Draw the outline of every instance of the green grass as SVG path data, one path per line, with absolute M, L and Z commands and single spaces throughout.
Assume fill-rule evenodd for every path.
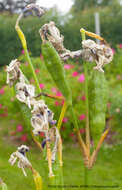
M 88 173 L 88 185 L 105 186 L 114 186 L 118 184 L 119 188 L 111 188 L 113 187 L 108 188 L 102 187 L 104 188 L 96 187 L 97 188 L 91 187 L 85 189 L 92 190 L 101 190 L 99 189 L 105 190 L 103 189 L 112 190 L 121 190 L 122 188 L 122 166 L 121 162 L 122 154 L 122 145 L 115 145 L 111 148 L 105 145 L 104 145 L 98 155 L 98 158 L 96 163 L 94 167 Z M 27 169 L 27 177 L 24 177 L 23 173 L 22 173 L 21 169 L 17 168 L 17 166 L 12 167 L 8 162 L 8 160 L 10 156 L 10 154 L 16 150 L 17 145 L 11 143 L 11 142 L 8 138 L 4 137 L 2 133 L 0 133 L 0 176 L 7 185 L 9 190 L 34 190 L 35 188 L 31 172 Z M 75 186 L 84 185 L 84 168 L 82 159 L 81 154 L 78 148 L 78 145 L 71 143 L 69 144 L 64 144 L 63 149 L 64 171 L 63 169 L 64 177 L 64 184 L 68 186 Z M 47 177 L 48 179 L 46 164 L 44 164 L 42 160 L 41 155 L 36 147 L 37 146 L 31 146 L 29 154 L 28 152 L 28 157 L 35 169 L 37 169 L 42 177 L 44 183 L 47 183 Z M 84 188 L 80 187 L 81 188 L 73 187 L 67 187 L 66 190 L 76 189 L 82 189 L 84 190 Z M 53 189 L 51 188 L 45 188 L 45 190 L 49 189 Z

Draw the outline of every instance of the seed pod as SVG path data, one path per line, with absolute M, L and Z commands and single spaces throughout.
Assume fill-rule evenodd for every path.
M 89 110 L 90 116 L 89 114 L 90 120 L 90 128 L 92 137 L 94 141 L 95 146 L 96 146 L 104 129 L 105 125 L 105 116 L 107 104 L 108 96 L 108 87 L 107 82 L 105 78 L 104 73 L 97 70 L 93 70 L 93 71 L 89 80 Z
M 68 104 L 68 105 L 72 105 L 72 98 L 71 91 L 65 78 L 65 73 L 64 68 L 62 64 L 61 60 L 57 52 L 50 42 L 47 42 L 42 44 L 42 53 L 44 57 L 45 64 L 47 68 L 47 69 L 54 81 L 59 90 L 61 91 L 66 100 Z

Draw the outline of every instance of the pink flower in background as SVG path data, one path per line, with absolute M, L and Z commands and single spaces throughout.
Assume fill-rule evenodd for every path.
M 62 96 L 62 93 L 59 91 L 57 91 L 56 94 L 56 96 L 60 96 L 58 97 Z
M 85 129 L 83 128 L 79 130 L 81 134 L 84 134 L 85 133 Z
M 0 104 L 0 110 L 2 108 L 2 104 Z
M 64 64 L 64 69 L 68 70 L 72 68 L 73 67 L 69 64 Z
M 116 76 L 117 80 L 122 80 L 122 76 L 120 75 L 118 75 Z
M 83 83 L 85 79 L 85 78 L 84 74 L 81 74 L 78 79 L 79 81 L 79 82 Z
M 85 101 L 86 99 L 85 95 L 84 94 L 81 98 L 82 101 Z
M 111 103 L 107 103 L 107 108 L 110 109 L 111 105 Z
M 73 137 L 74 135 L 73 131 L 72 133 L 71 131 L 70 136 Z
M 79 120 L 84 120 L 85 118 L 85 114 L 81 114 L 79 118 Z
M 20 132 L 23 130 L 23 126 L 22 125 L 18 125 L 17 127 L 17 131 Z
M 39 73 L 40 71 L 40 69 L 35 69 L 35 73 Z
M 24 54 L 24 48 L 21 52 L 21 54 Z
M 58 90 L 54 87 L 51 89 L 53 93 L 56 93 L 57 91 Z
M 4 89 L 2 88 L 1 87 L 0 92 L 1 95 L 4 94 Z
M 63 123 L 67 123 L 68 122 L 68 118 L 66 117 L 63 118 Z
M 65 104 L 64 103 L 64 100 L 62 100 L 61 105 Z
M 20 139 L 21 139 L 22 142 L 26 142 L 27 140 L 27 134 L 23 134 Z
M 40 87 L 42 90 L 45 86 L 43 83 L 40 83 Z
M 115 49 L 113 47 L 112 50 L 113 56 L 115 53 Z
M 16 99 L 14 97 L 11 97 L 10 101 L 12 102 Z
M 72 73 L 72 77 L 75 77 L 79 75 L 77 71 L 75 71 Z
M 55 106 L 60 106 L 60 102 L 56 101 L 55 102 Z
M 43 56 L 44 55 L 40 54 L 40 59 L 43 60 Z
M 122 44 L 119 44 L 119 48 L 122 48 Z
M 0 113 L 0 117 L 7 117 L 8 115 L 8 113 L 2 113 L 1 115 Z

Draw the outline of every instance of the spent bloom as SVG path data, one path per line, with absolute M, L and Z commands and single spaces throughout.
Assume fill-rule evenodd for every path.
M 83 49 L 82 54 L 83 59 L 90 62 L 95 62 L 96 64 L 97 65 L 93 68 L 98 70 L 104 73 L 103 66 L 106 64 L 110 63 L 112 61 L 113 57 L 112 49 L 107 45 L 105 44 L 96 44 L 93 40 L 87 39 L 89 40 L 84 40 L 82 41 L 82 45 Z
M 24 82 L 25 79 L 22 72 L 19 67 L 20 66 L 20 62 L 16 59 L 14 60 L 12 60 L 9 65 L 8 65 L 6 69 L 7 75 L 7 82 L 5 83 L 9 84 L 10 88 L 14 83 L 15 81 L 19 79 L 21 82 Z
M 38 135 L 41 132 L 45 132 L 43 133 L 47 134 L 49 128 L 49 124 L 53 125 L 57 122 L 54 120 L 53 119 L 54 113 L 49 109 L 43 100 L 39 100 L 41 101 L 35 101 L 33 109 L 31 112 L 32 114 L 31 122 L 33 129 L 34 127 L 33 131 L 34 135 Z
M 27 175 L 25 171 L 25 168 L 29 168 L 32 169 L 32 165 L 31 164 L 27 158 L 26 156 L 26 152 L 30 151 L 29 150 L 29 148 L 25 145 L 20 145 L 22 146 L 18 147 L 17 151 L 12 153 L 9 160 L 9 163 L 13 166 L 16 162 L 18 159 L 18 164 L 17 164 L 19 169 L 20 168 L 21 168 L 23 172 L 23 173 L 26 177 Z
M 31 107 L 31 105 L 33 101 L 33 97 L 35 96 L 35 87 L 32 85 L 27 84 L 20 82 L 19 81 L 16 85 L 16 88 L 17 92 L 16 97 L 19 101 L 27 104 L 30 109 Z

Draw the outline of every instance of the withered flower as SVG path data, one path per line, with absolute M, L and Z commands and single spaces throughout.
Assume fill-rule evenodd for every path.
M 26 156 L 26 152 L 30 151 L 29 150 L 29 148 L 25 145 L 20 145 L 22 146 L 18 147 L 17 151 L 12 153 L 9 160 L 9 163 L 13 166 L 16 162 L 18 159 L 18 168 L 21 168 L 23 172 L 23 173 L 26 177 L 27 175 L 24 169 L 27 168 L 28 168 L 32 169 L 32 165 L 31 164 L 27 158 Z
M 34 106 L 32 112 L 32 114 L 31 123 L 34 129 L 33 132 L 36 136 L 37 135 L 41 132 L 45 132 L 43 133 L 47 134 L 49 129 L 49 124 L 53 124 L 52 125 L 56 123 L 55 119 L 54 121 L 53 118 L 54 114 L 53 113 L 47 106 L 43 100 L 39 100 L 41 101 L 35 101 Z
M 8 65 L 6 69 L 7 75 L 7 85 L 8 83 L 10 87 L 13 86 L 13 85 L 18 79 L 22 82 L 24 82 L 25 78 L 24 80 L 24 76 L 22 72 L 19 67 L 20 66 L 20 62 L 16 59 L 14 60 L 12 60 L 9 65 Z
M 35 95 L 35 89 L 33 85 L 27 84 L 20 82 L 19 81 L 16 85 L 16 90 L 17 92 L 16 97 L 19 101 L 24 103 L 28 105 L 29 108 L 31 108 L 32 103 L 33 105 L 34 98 L 33 98 Z
M 111 62 L 113 57 L 112 49 L 108 46 L 105 44 L 97 44 L 92 40 L 83 40 L 82 43 L 83 50 L 82 52 L 82 56 L 84 60 L 91 62 L 95 61 L 97 65 L 94 69 L 98 69 L 99 71 L 104 72 L 102 68 L 105 64 L 107 64 Z

